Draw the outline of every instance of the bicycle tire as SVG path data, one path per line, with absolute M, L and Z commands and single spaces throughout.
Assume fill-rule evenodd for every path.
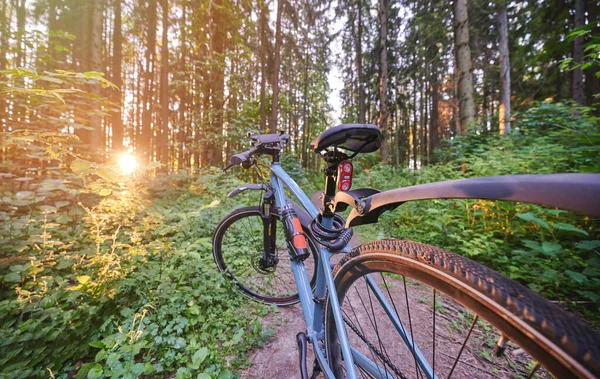
M 277 247 L 280 261 L 272 273 L 261 271 L 257 266 L 256 262 L 262 255 L 263 244 L 261 215 L 259 206 L 252 206 L 236 209 L 223 218 L 217 226 L 213 235 L 213 257 L 219 271 L 227 278 L 234 282 L 238 291 L 251 299 L 268 304 L 274 304 L 284 306 L 297 303 L 299 299 L 292 272 L 282 224 L 280 221 L 277 226 Z M 314 285 L 316 273 L 314 269 L 318 251 L 315 242 L 308 238 L 311 255 L 305 262 L 312 286 Z M 279 220 L 277 209 L 271 209 L 271 215 Z M 308 235 L 308 228 L 304 232 Z M 226 237 L 231 234 L 231 238 Z
M 357 289 L 365 275 L 385 272 L 403 276 L 407 305 L 409 301 L 406 278 L 416 280 L 438 291 L 474 312 L 493 326 L 503 335 L 526 351 L 547 370 L 558 377 L 600 377 L 600 335 L 582 321 L 523 286 L 482 265 L 446 250 L 424 244 L 403 240 L 382 240 L 365 243 L 354 249 L 338 263 L 334 270 L 336 288 L 341 307 L 355 311 L 350 300 L 351 287 Z M 344 368 L 330 302 L 327 303 L 325 314 L 325 340 L 327 356 L 337 377 L 344 377 Z M 381 361 L 381 366 L 387 366 L 386 355 L 375 344 L 382 344 L 382 339 L 377 328 L 377 319 L 374 315 L 375 325 L 376 343 L 367 348 L 379 350 L 378 354 L 371 352 L 373 359 Z M 433 349 L 433 358 L 429 355 L 428 361 L 436 361 L 436 337 L 435 315 L 439 307 L 435 295 L 437 291 L 433 291 L 433 345 L 428 345 L 428 349 Z M 354 330 L 347 319 L 353 316 L 344 316 L 350 340 L 358 340 L 354 332 L 364 340 L 368 334 L 354 325 Z M 391 296 L 390 287 L 385 278 L 394 276 L 380 274 L 383 281 L 379 286 L 384 287 Z M 418 377 L 417 363 L 415 358 L 415 372 Z M 395 371 L 395 366 L 390 366 L 389 372 Z M 363 296 L 356 290 L 358 297 Z M 458 352 L 457 363 L 461 356 Z M 408 313 L 410 325 L 410 307 Z

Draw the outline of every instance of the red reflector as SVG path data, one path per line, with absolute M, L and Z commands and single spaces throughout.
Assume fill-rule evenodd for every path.
M 350 190 L 352 183 L 353 166 L 351 161 L 342 161 L 338 167 L 338 188 L 342 191 L 346 191 Z

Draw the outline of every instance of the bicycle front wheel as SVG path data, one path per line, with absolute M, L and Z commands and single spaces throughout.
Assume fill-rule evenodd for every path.
M 274 241 L 276 254 L 278 262 L 270 267 L 265 267 L 261 262 L 265 246 L 263 220 L 258 206 L 237 209 L 225 216 L 217 226 L 213 236 L 213 255 L 217 268 L 223 273 L 225 277 L 233 281 L 241 293 L 253 299 L 261 302 L 283 306 L 293 304 L 299 301 L 282 223 L 276 210 L 272 209 L 271 218 L 276 221 Z M 317 248 L 314 242 L 308 237 L 308 243 L 311 254 L 304 262 L 308 275 L 313 285 L 315 278 L 315 263 L 317 255 Z
M 430 377 L 513 377 L 544 376 L 550 373 L 559 377 L 600 377 L 600 336 L 583 322 L 519 284 L 480 264 L 436 247 L 404 240 L 369 242 L 358 247 L 341 260 L 334 270 L 336 288 L 352 353 L 359 377 L 425 378 Z M 338 378 L 346 376 L 345 369 L 331 307 L 328 303 L 325 318 L 325 341 L 329 363 Z

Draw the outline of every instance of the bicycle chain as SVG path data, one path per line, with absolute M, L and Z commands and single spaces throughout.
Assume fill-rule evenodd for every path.
M 378 357 L 394 371 L 394 373 L 402 379 L 408 379 L 396 366 L 375 347 L 372 343 L 367 340 L 364 336 L 352 323 L 348 322 L 346 318 L 343 318 L 343 320 L 359 337 Z

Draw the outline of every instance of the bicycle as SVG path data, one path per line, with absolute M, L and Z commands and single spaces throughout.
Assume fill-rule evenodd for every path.
M 226 170 L 237 165 L 254 169 L 262 179 L 255 156 L 266 155 L 271 157 L 269 180 L 239 187 L 230 193 L 230 197 L 247 190 L 262 190 L 260 206 L 237 209 L 222 219 L 216 228 L 213 239 L 213 254 L 218 269 L 246 296 L 268 304 L 287 305 L 300 302 L 307 329 L 297 335 L 301 378 L 309 378 L 306 360 L 307 345 L 311 343 L 315 357 L 312 378 L 321 372 L 328 378 L 350 377 L 415 377 L 464 376 L 465 354 L 478 359 L 470 352 L 469 339 L 474 333 L 497 342 L 494 353 L 508 360 L 506 351 L 518 352 L 513 344 L 528 352 L 537 362 L 529 374 L 533 376 L 540 364 L 554 375 L 561 377 L 600 377 L 600 336 L 580 320 L 521 285 L 480 264 L 436 247 L 404 240 L 385 240 L 369 242 L 352 249 L 348 246 L 355 226 L 376 222 L 381 214 L 408 201 L 443 198 L 473 198 L 530 202 L 600 216 L 600 174 L 564 174 L 512 176 L 469 179 L 428 184 L 382 192 L 369 188 L 350 190 L 353 168 L 349 160 L 358 154 L 376 151 L 381 145 L 382 135 L 375 125 L 345 124 L 325 130 L 310 146 L 326 161 L 323 205 L 319 210 L 280 165 L 279 158 L 289 137 L 284 133 L 250 136 L 254 147 L 232 157 Z M 431 318 L 431 337 L 426 329 L 414 327 L 411 311 L 417 319 Z M 492 325 L 500 334 L 490 336 L 480 317 Z M 347 220 L 336 213 L 352 207 Z M 344 255 L 336 265 L 329 264 L 335 254 Z M 300 205 L 285 195 L 284 186 L 299 201 Z M 455 341 L 445 334 L 455 331 L 461 338 Z M 431 303 L 431 309 L 424 312 L 420 304 Z M 450 322 L 446 319 L 454 314 L 458 317 Z

